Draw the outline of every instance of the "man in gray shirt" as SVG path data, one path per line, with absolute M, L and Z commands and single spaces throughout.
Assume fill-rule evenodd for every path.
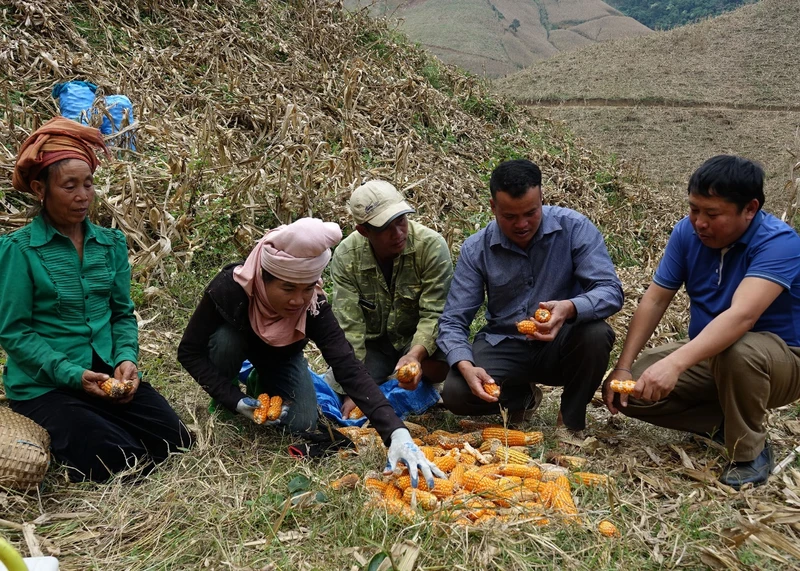
M 613 330 L 603 320 L 622 308 L 623 290 L 599 230 L 583 215 L 566 207 L 542 206 L 541 171 L 529 160 L 509 160 L 497 166 L 490 179 L 490 205 L 496 219 L 464 242 L 439 327 L 438 346 L 444 351 L 451 367 L 441 395 L 445 406 L 457 415 L 476 415 L 497 413 L 501 404 L 511 412 L 512 422 L 522 421 L 539 403 L 542 394 L 536 383 L 564 387 L 557 423 L 575 431 L 585 428 L 586 407 L 604 377 L 615 336 Z M 551 311 L 549 322 L 537 324 L 538 330 L 530 336 L 519 333 L 515 323 L 530 318 L 539 307 Z M 486 298 L 486 324 L 469 344 L 470 324 Z M 501 389 L 499 400 L 485 392 L 483 383 L 497 383 Z

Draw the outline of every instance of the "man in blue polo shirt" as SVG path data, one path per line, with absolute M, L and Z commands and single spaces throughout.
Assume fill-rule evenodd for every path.
M 800 399 L 800 238 L 792 228 L 764 211 L 763 171 L 757 164 L 739 157 L 721 155 L 709 159 L 694 172 L 688 186 L 690 214 L 675 226 L 652 282 L 634 313 L 619 360 L 603 387 L 606 404 L 613 415 L 619 412 L 666 428 L 713 434 L 726 445 L 731 460 L 721 474 L 720 481 L 737 489 L 748 482 L 756 485 L 766 482 L 773 467 L 772 451 L 766 439 L 767 411 Z M 689 338 L 646 351 L 636 360 L 680 286 L 684 285 L 691 302 Z M 638 379 L 632 397 L 612 393 L 608 388 L 610 379 Z

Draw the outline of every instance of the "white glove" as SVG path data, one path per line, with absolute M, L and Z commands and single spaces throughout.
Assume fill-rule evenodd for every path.
M 388 453 L 388 459 L 385 474 L 398 469 L 398 462 L 402 461 L 408 468 L 412 487 L 418 487 L 418 471 L 420 469 L 430 490 L 434 487 L 433 475 L 446 479 L 445 474 L 437 467 L 428 461 L 420 449 L 413 441 L 409 432 L 406 428 L 397 428 L 391 435 L 391 442 Z
M 236 407 L 236 411 L 240 414 L 246 417 L 252 421 L 254 420 L 253 415 L 254 411 L 262 405 L 256 398 L 246 397 L 239 400 Z M 273 426 L 281 423 L 287 415 L 289 406 L 287 404 L 283 404 L 281 408 L 281 412 L 277 419 L 269 421 L 265 421 L 261 426 Z

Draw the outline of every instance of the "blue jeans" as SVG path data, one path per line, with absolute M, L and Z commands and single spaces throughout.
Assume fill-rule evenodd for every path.
M 248 378 L 246 393 L 254 398 L 263 393 L 281 396 L 285 403 L 289 404 L 289 409 L 282 423 L 290 432 L 299 432 L 316 429 L 318 417 L 316 394 L 308 368 L 308 363 L 301 351 L 287 359 L 273 364 L 268 371 L 253 371 Z M 247 345 L 245 335 L 227 322 L 213 333 L 209 341 L 209 358 L 222 375 L 230 378 L 238 387 L 238 373 L 247 355 L 244 349 Z

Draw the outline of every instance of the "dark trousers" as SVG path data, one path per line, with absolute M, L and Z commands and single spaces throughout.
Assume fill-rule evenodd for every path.
M 575 324 L 565 324 L 552 342 L 531 341 L 519 339 L 507 339 L 493 346 L 481 338 L 473 343 L 474 364 L 484 369 L 501 387 L 499 403 L 489 403 L 474 395 L 461 374 L 453 367 L 447 377 L 441 395 L 445 406 L 454 413 L 460 415 L 481 415 L 499 413 L 499 404 L 513 412 L 529 407 L 533 399 L 531 383 L 564 387 L 560 409 L 565 426 L 575 430 L 584 429 L 586 408 L 600 384 L 607 368 L 611 349 L 616 336 L 610 326 L 602 320 Z
M 102 483 L 113 474 L 143 461 L 162 462 L 169 454 L 191 447 L 193 440 L 191 434 L 164 398 L 149 383 L 142 381 L 132 401 L 126 404 L 118 404 L 95 397 L 81 391 L 57 389 L 33 399 L 22 401 L 10 401 L 12 410 L 33 420 L 46 429 L 51 437 L 51 448 L 56 460 L 66 465 L 71 481 L 89 480 Z

